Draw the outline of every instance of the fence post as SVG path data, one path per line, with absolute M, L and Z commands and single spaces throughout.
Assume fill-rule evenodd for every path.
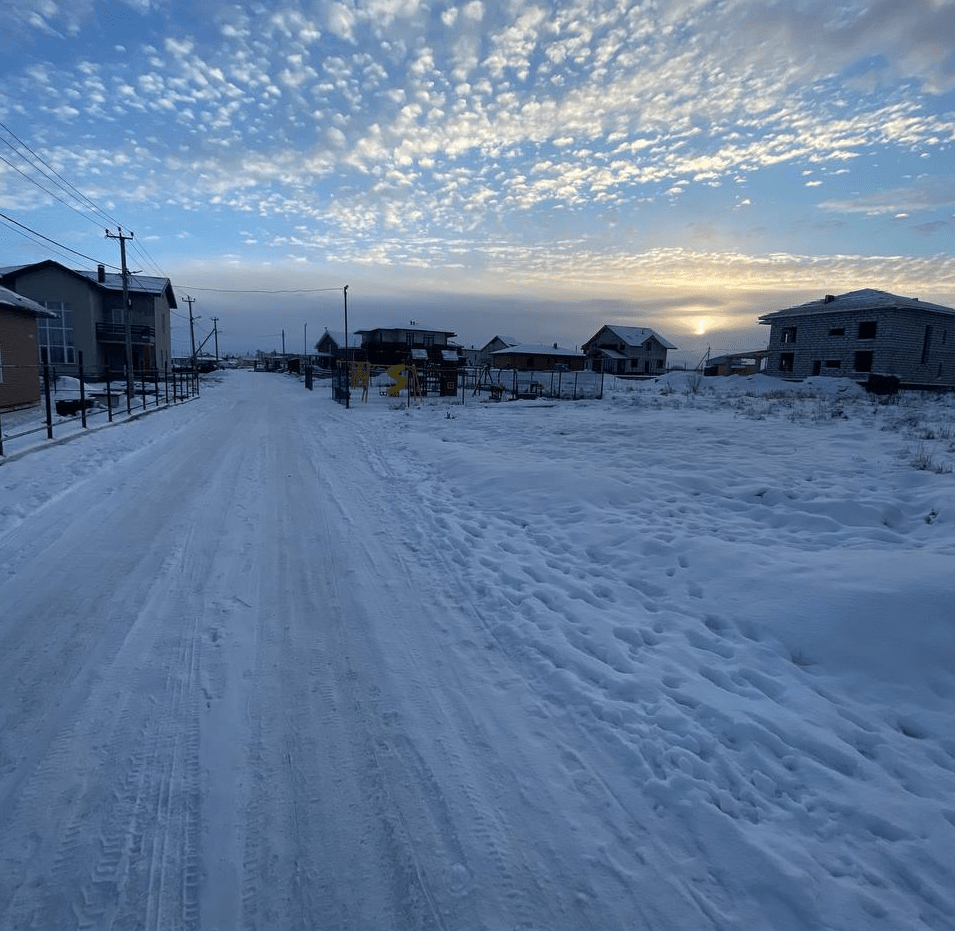
M 78 350 L 78 374 L 80 385 L 81 422 L 84 429 L 87 429 L 87 421 L 85 399 L 84 370 L 83 365 L 83 354 L 82 350 Z
M 143 364 L 141 371 L 141 393 L 143 410 L 145 411 L 147 406 L 146 393 L 146 371 Z
M 50 376 L 48 363 L 44 363 L 44 387 L 45 401 L 46 419 L 48 439 L 53 440 L 52 415 L 50 389 Z
M 110 371 L 108 363 L 105 368 L 108 414 L 108 419 L 111 424 L 113 420 L 113 418 L 111 384 Z
M 169 375 L 168 362 L 166 362 L 164 366 L 164 376 L 165 398 L 165 402 L 168 407 L 169 400 Z
M 158 407 L 160 402 L 159 401 L 159 385 L 158 366 L 153 371 L 153 376 L 155 395 L 155 406 Z
M 2 422 L 0 422 L 0 457 L 4 456 L 3 455 L 3 439 L 2 426 Z M 2 421 L 2 417 L 0 417 L 0 421 Z

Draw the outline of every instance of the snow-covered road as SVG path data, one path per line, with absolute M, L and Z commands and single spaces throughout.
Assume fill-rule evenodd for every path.
M 786 497 L 776 489 L 800 480 L 773 472 L 768 459 L 799 473 L 792 443 L 777 451 L 779 434 L 717 418 L 707 442 L 734 444 L 716 477 L 677 464 L 705 421 L 685 420 L 686 435 L 665 436 L 666 412 L 644 410 L 641 425 L 672 447 L 652 505 L 629 453 L 607 455 L 630 435 L 609 412 L 598 470 L 581 473 L 596 407 L 569 409 L 547 427 L 519 405 L 407 412 L 384 406 L 345 410 L 285 377 L 236 371 L 186 405 L 31 454 L 1 467 L 0 494 L 26 496 L 0 542 L 0 928 L 269 929 L 592 929 L 896 928 L 899 918 L 938 930 L 955 917 L 945 853 L 955 847 L 955 748 L 938 707 L 955 693 L 945 663 L 952 630 L 939 628 L 940 668 L 927 670 L 934 701 L 892 687 L 882 696 L 860 673 L 840 668 L 837 597 L 907 600 L 907 589 L 861 594 L 835 572 L 819 536 L 912 583 L 926 625 L 945 621 L 952 515 L 926 519 L 930 505 L 952 491 L 951 476 L 920 474 L 882 456 L 891 438 L 847 424 L 851 452 L 816 461 L 812 491 Z M 773 575 L 782 566 L 818 580 L 803 596 L 835 623 L 832 669 L 823 660 L 825 638 L 805 657 L 758 626 Z M 899 476 L 849 501 L 840 493 L 868 470 Z M 47 468 L 49 484 L 26 478 Z
M 569 722 L 550 721 L 526 689 L 493 683 L 509 675 L 501 657 L 475 646 L 471 665 L 452 662 L 439 643 L 449 599 L 461 601 L 452 581 L 427 574 L 407 543 L 412 510 L 374 468 L 386 464 L 382 454 L 331 424 L 302 420 L 302 388 L 284 379 L 234 378 L 228 405 L 205 404 L 153 416 L 178 419 L 177 428 L 65 491 L 4 538 L 4 632 L 0 669 L 3 718 L 0 926 L 45 928 L 483 928 L 637 928 L 664 903 L 693 915 L 693 908 L 653 864 L 643 864 L 630 842 L 634 820 L 602 786 L 593 766 L 581 764 L 581 812 L 570 812 L 546 790 L 569 747 L 587 739 Z M 585 821 L 609 818 L 620 826 L 603 870 L 622 857 L 611 900 L 594 900 L 582 875 L 599 851 Z M 641 887 L 653 890 L 653 905 L 641 905 Z M 624 881 L 635 869 L 643 883 Z

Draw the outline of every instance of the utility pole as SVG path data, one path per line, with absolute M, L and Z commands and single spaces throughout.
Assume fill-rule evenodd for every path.
M 350 406 L 350 372 L 348 342 L 347 292 L 349 285 L 345 285 L 343 289 L 344 309 L 344 337 L 345 343 L 344 347 L 345 361 L 345 404 L 347 410 Z
M 188 296 L 181 299 L 189 305 L 190 334 L 191 344 L 191 361 L 192 369 L 196 370 L 196 355 L 194 331 L 194 321 L 192 309 L 192 305 L 196 300 Z
M 118 234 L 112 234 L 106 229 L 106 238 L 118 239 L 120 244 L 123 297 L 123 311 L 125 346 L 125 357 L 127 398 L 130 402 L 134 394 L 133 379 L 133 360 L 128 280 L 129 274 L 127 267 L 125 241 L 134 237 L 132 231 L 127 235 L 123 233 L 122 228 L 118 226 Z
M 219 364 L 218 343 L 217 322 L 218 318 L 213 316 L 213 329 L 214 335 L 215 353 L 217 369 Z

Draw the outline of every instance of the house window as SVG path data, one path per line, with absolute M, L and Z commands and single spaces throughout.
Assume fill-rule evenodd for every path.
M 423 336 L 424 347 L 433 347 L 435 344 L 434 334 L 428 334 Z
M 528 356 L 526 363 L 527 369 L 534 369 L 534 356 Z
M 658 358 L 656 368 L 657 366 L 657 370 L 663 370 L 665 366 L 665 362 L 663 359 L 659 359 Z
M 631 358 L 629 361 L 630 369 L 634 370 L 638 369 L 639 365 L 639 360 L 635 358 Z
M 784 327 L 781 332 L 781 343 L 786 344 L 791 344 L 796 342 L 797 327 Z
M 860 351 L 855 353 L 854 364 L 854 370 L 857 372 L 871 372 L 873 363 L 873 351 Z
M 790 373 L 793 371 L 794 361 L 794 353 L 780 353 L 780 370 L 784 373 Z
M 931 345 L 933 330 L 932 325 L 926 325 L 925 327 L 921 357 L 921 363 L 924 364 L 928 361 L 931 349 Z
M 41 319 L 37 321 L 38 339 L 41 363 L 54 364 L 75 364 L 75 350 L 72 312 L 64 302 L 41 302 L 43 306 L 57 314 L 56 318 Z
M 845 332 L 844 327 L 835 327 L 829 329 L 829 336 L 832 337 L 840 336 L 844 336 Z
M 877 321 L 866 321 L 864 322 L 860 322 L 858 328 L 858 339 L 873 339 L 876 337 L 877 329 Z

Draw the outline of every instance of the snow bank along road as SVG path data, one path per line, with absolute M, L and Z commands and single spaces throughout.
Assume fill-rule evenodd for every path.
M 944 477 L 922 474 L 896 462 L 900 494 L 853 504 L 840 499 L 838 484 L 865 481 L 865 453 L 816 467 L 829 498 L 785 498 L 764 459 L 711 479 L 676 468 L 689 437 L 672 436 L 665 470 L 654 473 L 669 516 L 655 516 L 629 456 L 609 457 L 625 434 L 602 421 L 611 438 L 590 474 L 583 407 L 557 413 L 546 439 L 520 405 L 460 409 L 453 415 L 363 407 L 348 412 L 282 376 L 235 372 L 192 403 L 0 466 L 0 495 L 15 496 L 0 547 L 0 929 L 541 929 L 946 928 L 955 925 L 951 857 L 955 835 L 955 747 L 943 708 L 955 694 L 944 631 L 940 658 L 916 692 L 851 666 L 835 632 L 836 660 L 826 666 L 824 634 L 794 646 L 745 617 L 747 599 L 771 598 L 765 576 L 781 568 L 818 575 L 816 614 L 844 593 L 830 556 L 807 543 L 822 536 L 910 584 L 927 626 L 938 628 L 953 553 L 951 529 L 928 515 Z M 746 453 L 773 457 L 775 434 L 763 432 Z M 664 415 L 647 409 L 642 424 L 659 432 Z

